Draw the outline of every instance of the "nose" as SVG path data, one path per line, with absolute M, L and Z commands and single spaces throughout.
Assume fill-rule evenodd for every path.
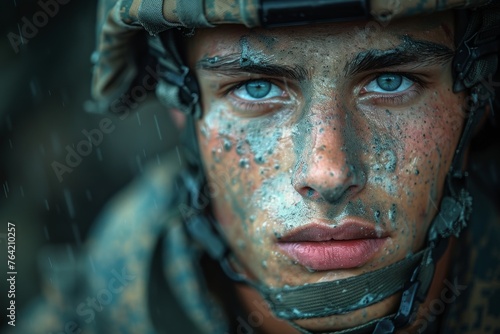
M 305 199 L 316 201 L 325 201 L 331 204 L 339 203 L 351 197 L 362 189 L 366 182 L 366 173 L 362 170 L 360 160 L 362 141 L 357 137 L 351 120 L 347 117 L 333 117 L 329 115 L 316 114 L 308 120 L 308 131 L 299 131 L 303 134 L 307 132 L 307 137 L 303 139 L 300 149 L 296 151 L 297 159 L 292 176 L 292 186 Z

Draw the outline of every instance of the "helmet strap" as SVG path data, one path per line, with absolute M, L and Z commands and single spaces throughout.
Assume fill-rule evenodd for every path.
M 376 303 L 398 292 L 402 292 L 399 309 L 396 314 L 373 320 L 368 323 L 357 327 L 335 332 L 339 334 L 354 334 L 372 330 L 375 334 L 394 333 L 396 329 L 405 327 L 413 321 L 420 303 L 424 301 L 433 279 L 436 263 L 445 251 L 451 234 L 457 236 L 465 226 L 471 211 L 472 200 L 465 188 L 467 172 L 463 171 L 465 152 L 474 131 L 485 112 L 485 105 L 491 104 L 492 94 L 484 94 L 489 89 L 485 84 L 485 76 L 478 74 L 476 62 L 487 55 L 487 63 L 496 65 L 497 55 L 491 57 L 491 50 L 498 53 L 498 45 L 491 41 L 491 31 L 498 28 L 490 19 L 479 31 L 471 34 L 474 29 L 468 29 L 454 59 L 454 67 L 457 72 L 453 90 L 458 91 L 469 88 L 471 101 L 470 111 L 447 177 L 445 193 L 440 205 L 440 209 L 430 225 L 427 244 L 423 250 L 391 265 L 365 274 L 331 282 L 323 282 L 291 287 L 271 288 L 250 279 L 234 270 L 230 264 L 229 258 L 233 255 L 215 220 L 208 211 L 206 206 L 200 205 L 201 189 L 206 183 L 200 158 L 195 128 L 195 118 L 201 117 L 198 88 L 195 80 L 184 65 L 167 62 L 162 65 L 165 70 L 163 79 L 178 87 L 179 102 L 184 102 L 185 110 L 188 115 L 183 141 L 186 146 L 189 166 L 180 176 L 179 180 L 187 191 L 185 202 L 190 206 L 184 217 L 186 231 L 195 241 L 199 243 L 212 258 L 218 262 L 228 277 L 238 283 L 245 283 L 259 291 L 277 317 L 281 318 L 303 333 L 311 333 L 295 324 L 292 320 L 315 318 L 347 313 Z M 160 53 L 176 52 L 173 37 L 160 45 L 164 49 Z M 479 70 L 488 71 L 493 67 L 483 64 Z M 180 57 L 176 54 L 172 61 L 180 61 Z M 475 47 L 473 43 L 486 46 Z

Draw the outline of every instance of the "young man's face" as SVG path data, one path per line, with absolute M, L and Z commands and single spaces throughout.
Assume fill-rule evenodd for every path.
M 228 26 L 197 31 L 186 45 L 190 66 L 195 70 L 202 92 L 203 118 L 197 123 L 199 143 L 207 177 L 219 190 L 211 200 L 214 214 L 226 239 L 248 275 L 269 286 L 276 287 L 337 280 L 375 270 L 393 263 L 422 248 L 428 227 L 439 207 L 443 186 L 464 121 L 464 96 L 452 93 L 451 58 L 454 52 L 452 15 L 436 15 L 430 17 L 393 22 L 386 27 L 371 23 L 328 24 L 268 30 Z M 309 329 L 327 329 L 351 327 L 394 310 L 398 299 L 390 298 L 385 301 L 345 315 L 297 322 Z

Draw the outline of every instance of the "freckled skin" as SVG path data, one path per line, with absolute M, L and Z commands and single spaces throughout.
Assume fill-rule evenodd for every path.
M 369 49 L 386 50 L 399 46 L 404 35 L 454 48 L 450 33 L 453 23 L 450 15 L 435 15 L 424 19 L 407 19 L 375 31 L 363 29 L 366 23 L 343 23 L 269 30 L 227 26 L 197 31 L 196 35 L 186 40 L 186 49 L 190 66 L 194 69 L 201 87 L 204 116 L 197 124 L 200 149 L 209 182 L 216 182 L 222 190 L 211 202 L 214 214 L 241 267 L 249 276 L 269 286 L 278 287 L 339 279 L 357 275 L 389 265 L 422 248 L 427 229 L 439 206 L 443 186 L 464 121 L 463 110 L 465 96 L 451 93 L 451 64 L 388 68 L 387 72 L 410 72 L 426 78 L 424 87 L 413 88 L 398 102 L 388 102 L 376 94 L 365 94 L 362 90 L 378 73 L 365 72 L 346 78 L 344 70 L 347 62 L 358 53 Z M 322 219 L 335 226 L 345 217 L 358 217 L 387 232 L 389 237 L 385 244 L 367 264 L 354 269 L 311 272 L 285 255 L 277 245 L 279 238 L 297 227 Z M 283 95 L 266 101 L 264 111 L 246 111 L 227 89 L 238 82 L 266 77 L 254 74 L 242 74 L 237 77 L 222 76 L 196 68 L 194 63 L 204 58 L 242 52 L 242 36 L 245 42 L 245 58 L 269 59 L 276 63 L 292 66 L 297 64 L 309 70 L 310 77 L 300 82 L 271 77 L 283 91 Z M 311 330 L 330 330 L 351 327 L 390 313 L 397 305 L 397 298 L 391 297 L 380 303 L 344 315 L 297 321 L 301 325 Z

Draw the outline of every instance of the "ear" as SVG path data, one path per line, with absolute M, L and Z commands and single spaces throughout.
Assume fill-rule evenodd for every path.
M 171 117 L 179 130 L 182 130 L 184 127 L 186 119 L 186 115 L 176 108 L 171 108 L 169 111 Z

